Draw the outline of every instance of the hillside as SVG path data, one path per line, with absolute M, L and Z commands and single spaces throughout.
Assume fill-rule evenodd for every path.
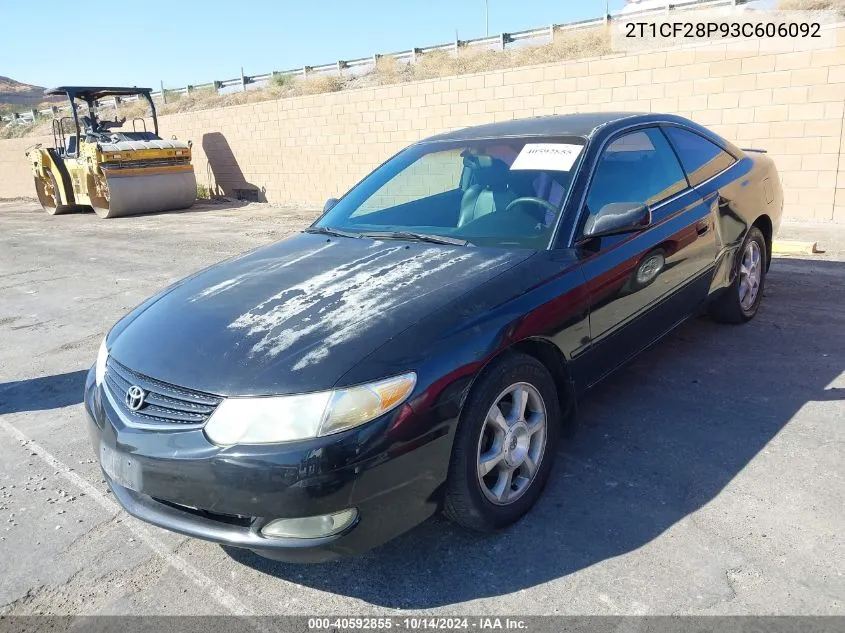
M 0 76 L 0 106 L 7 105 L 21 107 L 32 106 L 36 106 L 51 99 L 45 97 L 44 92 L 45 88 L 20 82 L 4 76 Z

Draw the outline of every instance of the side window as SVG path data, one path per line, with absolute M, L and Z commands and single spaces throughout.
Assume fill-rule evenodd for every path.
M 688 185 L 683 171 L 669 143 L 658 128 L 650 128 L 629 133 L 614 140 L 605 148 L 594 173 L 587 199 L 587 207 L 590 214 L 595 214 L 608 203 L 644 203 L 654 205 L 686 189 Z
M 459 188 L 464 165 L 460 150 L 448 150 L 439 152 L 432 152 L 424 155 L 382 186 L 369 197 L 350 217 L 355 217 L 386 209 Z
M 691 185 L 695 186 L 723 171 L 736 162 L 735 158 L 716 144 L 696 133 L 678 127 L 668 126 L 663 129 L 677 151 L 684 169 L 688 175 Z

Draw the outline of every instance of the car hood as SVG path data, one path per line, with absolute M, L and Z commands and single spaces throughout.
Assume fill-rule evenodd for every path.
M 302 234 L 215 266 L 174 285 L 156 299 L 143 304 L 130 314 L 109 343 L 111 357 L 135 371 L 175 385 L 223 395 L 259 395 L 299 393 L 331 388 L 353 365 L 424 317 L 463 294 L 529 257 L 532 251 L 477 248 L 362 238 L 333 238 L 312 234 Z

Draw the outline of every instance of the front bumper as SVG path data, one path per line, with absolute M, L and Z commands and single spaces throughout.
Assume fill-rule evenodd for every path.
M 118 456 L 128 465 L 131 476 L 117 479 L 104 469 L 108 483 L 119 503 L 133 516 L 172 531 L 234 547 L 250 549 L 265 557 L 296 562 L 316 562 L 362 553 L 410 529 L 430 516 L 437 509 L 436 492 L 445 479 L 451 445 L 451 424 L 436 424 L 423 433 L 407 432 L 421 426 L 412 413 L 397 427 L 394 413 L 352 431 L 318 439 L 278 445 L 219 447 L 209 443 L 201 429 L 169 431 L 138 430 L 125 425 L 95 383 L 92 369 L 86 382 L 84 401 L 92 444 L 102 466 L 104 452 Z M 314 516 L 336 512 L 354 507 L 359 511 L 357 521 L 337 535 L 311 539 L 282 539 L 262 537 L 259 529 L 272 519 Z

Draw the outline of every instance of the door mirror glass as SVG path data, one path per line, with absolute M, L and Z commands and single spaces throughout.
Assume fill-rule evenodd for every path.
M 326 200 L 326 201 L 323 208 L 323 213 L 325 213 L 332 209 L 338 202 L 339 200 L 336 198 L 330 198 Z
M 583 232 L 584 238 L 592 238 L 641 230 L 647 227 L 651 221 L 651 213 L 647 204 L 642 202 L 613 202 L 605 205 L 596 213 L 588 216 Z

